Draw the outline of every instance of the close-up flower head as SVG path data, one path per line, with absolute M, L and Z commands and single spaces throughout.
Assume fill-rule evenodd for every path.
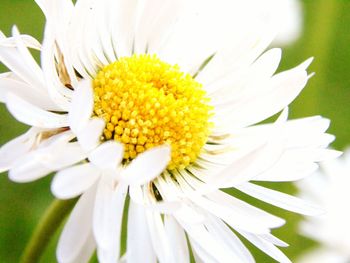
M 48 241 L 58 228 L 51 221 L 63 223 L 56 246 L 56 260 L 61 263 L 89 262 L 92 257 L 103 263 L 124 262 L 170 263 L 203 262 L 256 262 L 250 248 L 255 247 L 277 262 L 292 262 L 279 248 L 289 245 L 271 231 L 284 225 L 287 220 L 265 209 L 264 203 L 301 215 L 318 216 L 324 212 L 321 207 L 270 185 L 283 182 L 288 183 L 302 179 L 318 170 L 318 162 L 337 158 L 341 153 L 327 147 L 336 137 L 326 133 L 331 121 L 319 115 L 289 120 L 289 106 L 302 91 L 313 74 L 308 68 L 314 59 L 306 57 L 287 70 L 279 69 L 282 55 L 281 49 L 270 47 L 296 40 L 301 30 L 301 7 L 295 2 L 244 0 L 76 0 L 34 0 L 46 17 L 42 43 L 13 25 L 10 36 L 0 32 L 0 61 L 7 69 L 0 77 L 0 100 L 15 119 L 29 128 L 23 134 L 3 144 L 0 150 L 0 172 L 7 172 L 10 180 L 17 183 L 29 183 L 53 174 L 50 190 L 57 199 L 56 208 L 49 209 L 22 256 L 22 263 L 38 262 Z M 38 61 L 32 52 L 40 55 Z M 314 113 L 306 112 L 305 117 Z

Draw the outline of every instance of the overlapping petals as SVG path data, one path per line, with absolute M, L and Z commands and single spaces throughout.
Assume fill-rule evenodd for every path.
M 267 3 L 254 0 L 187 1 L 161 0 L 79 0 L 74 4 L 69 0 L 36 0 L 46 16 L 47 22 L 42 46 L 29 36 L 21 35 L 15 27 L 11 38 L 0 35 L 0 59 L 12 72 L 0 74 L 0 98 L 15 118 L 31 127 L 28 132 L 0 148 L 0 171 L 9 170 L 10 179 L 20 182 L 36 180 L 52 172 L 56 172 L 51 188 L 55 196 L 64 200 L 81 196 L 65 226 L 58 245 L 57 258 L 60 263 L 87 262 L 96 248 L 100 262 L 190 262 L 190 250 L 197 262 L 254 262 L 254 258 L 242 242 L 242 237 L 279 262 L 291 262 L 277 247 L 287 245 L 271 234 L 271 229 L 284 225 L 284 220 L 251 205 L 225 192 L 225 188 L 232 188 L 272 205 L 301 214 L 314 215 L 320 211 L 317 207 L 298 198 L 259 185 L 258 181 L 281 182 L 302 179 L 318 168 L 317 162 L 337 157 L 339 153 L 326 148 L 335 138 L 325 133 L 330 122 L 320 116 L 288 121 L 288 106 L 304 88 L 310 76 L 307 72 L 311 59 L 290 70 L 276 74 L 281 58 L 281 49 L 266 50 L 278 31 L 278 20 L 271 10 L 272 0 Z M 147 150 L 131 162 L 123 159 L 123 145 L 114 141 L 102 141 L 101 137 L 105 124 L 103 120 L 93 116 L 94 98 L 92 82 L 99 69 L 125 56 L 135 54 L 155 54 L 162 60 L 177 65 L 203 85 L 213 107 L 212 131 L 197 160 L 186 168 L 170 170 L 166 169 L 171 157 L 171 146 L 163 145 Z M 127 232 L 127 252 L 121 255 L 121 231 L 125 213 L 128 213 Z M 41 67 L 33 59 L 28 48 L 41 49 Z M 273 124 L 257 124 L 281 112 Z

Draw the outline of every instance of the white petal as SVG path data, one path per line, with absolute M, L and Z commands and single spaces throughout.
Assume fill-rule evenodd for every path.
M 76 133 L 78 133 L 83 130 L 88 123 L 88 121 L 92 115 L 93 111 L 93 93 L 91 80 L 82 80 L 75 88 L 72 99 L 68 117 L 69 124 L 71 129 Z
M 268 213 L 249 204 L 221 191 L 218 191 L 208 194 L 207 197 L 218 204 L 225 206 L 227 210 L 231 210 L 233 214 L 234 213 L 238 213 L 240 217 L 241 216 L 253 219 L 253 221 L 256 220 L 262 225 L 264 225 L 268 228 L 274 228 L 282 226 L 285 222 L 285 220 Z
M 119 10 L 115 7 L 120 3 L 125 1 L 117 1 L 105 0 L 104 4 L 97 5 L 94 7 L 93 18 L 96 22 L 90 27 L 90 34 L 97 36 L 88 44 L 92 46 L 93 51 L 100 61 L 106 65 L 117 60 L 117 53 L 115 47 L 113 43 L 112 32 L 118 25 L 112 22 L 116 17 Z M 125 36 L 118 41 L 121 42 L 124 40 Z M 128 10 L 122 10 L 126 12 Z
M 207 183 L 203 189 L 203 191 L 207 191 L 204 188 L 213 189 L 224 188 L 232 187 L 253 179 L 260 174 L 275 164 L 280 157 L 283 152 L 284 145 L 280 134 L 277 133 L 280 131 L 277 126 L 273 133 L 270 134 L 270 138 L 262 145 L 257 145 L 258 147 L 252 150 L 236 160 L 231 164 L 227 166 L 214 176 L 211 176 Z
M 0 149 L 0 172 L 3 172 L 11 168 L 14 162 L 18 159 L 19 159 L 32 148 L 34 143 L 35 143 L 35 139 L 40 130 L 33 128 L 29 130 L 29 131 L 22 135 L 14 139 L 3 145 Z
M 258 199 L 271 204 L 275 206 L 280 207 L 287 210 L 306 215 L 313 215 L 311 216 L 319 215 L 323 213 L 322 209 L 314 205 L 309 204 L 301 199 L 283 193 L 250 183 L 247 183 L 236 188 L 245 193 Z
M 0 101 L 6 103 L 7 94 L 12 93 L 26 101 L 41 108 L 45 110 L 52 110 L 56 111 L 61 109 L 51 101 L 51 99 L 46 92 L 41 92 L 43 91 L 38 90 L 29 84 L 21 80 L 16 76 L 12 73 L 6 73 L 0 75 Z
M 255 96 L 251 96 L 244 100 L 240 100 L 235 103 L 231 103 L 228 108 L 227 112 L 222 112 L 215 121 L 218 126 L 225 125 L 230 129 L 249 126 L 250 125 L 261 121 L 277 113 L 290 104 L 297 96 L 306 85 L 308 78 L 307 72 L 305 70 L 311 61 L 309 60 L 299 66 L 291 70 L 280 73 L 271 78 L 270 82 L 263 84 L 269 86 L 269 91 L 264 92 Z
M 117 142 L 113 141 L 108 141 L 103 143 L 97 148 L 94 151 L 93 150 L 89 156 L 89 160 L 96 166 L 101 169 L 112 169 L 116 170 L 123 158 L 123 145 Z
M 165 229 L 170 245 L 172 254 L 175 261 L 176 262 L 190 263 L 190 258 L 189 251 L 187 243 L 186 236 L 184 231 L 176 221 L 173 216 L 165 216 L 164 221 Z
M 67 33 L 69 25 L 71 21 L 71 16 L 74 9 L 74 4 L 69 0 L 35 0 L 40 7 L 45 15 L 46 19 L 44 46 L 45 51 L 47 51 L 46 58 L 51 58 L 51 64 L 55 64 L 54 57 L 49 55 L 51 49 L 53 56 L 56 50 L 56 46 L 62 53 L 64 59 L 64 63 L 72 83 L 71 82 L 72 86 L 76 86 L 77 81 L 73 67 L 71 64 L 71 59 L 68 51 L 69 45 Z M 55 73 L 56 72 L 50 71 L 54 68 L 50 68 L 51 70 L 46 72 L 46 73 L 50 72 L 54 77 Z M 49 32 L 55 39 L 50 39 Z M 51 79 L 54 83 L 56 80 Z
M 74 156 L 70 151 L 65 152 L 65 155 L 62 155 L 61 149 L 64 148 L 66 141 L 64 140 L 69 140 L 71 137 L 69 132 L 65 132 L 55 135 L 39 144 L 36 149 L 29 151 L 21 156 L 18 156 L 13 164 L 11 169 L 9 173 L 9 178 L 14 181 L 19 182 L 29 182 L 40 178 L 48 174 L 55 169 L 49 165 L 56 166 L 60 164 L 66 164 L 61 162 L 61 158 L 64 157 L 63 159 L 68 158 L 68 164 L 66 165 L 71 165 L 70 161 L 76 162 L 75 156 L 75 152 L 73 152 Z M 36 140 L 37 134 L 36 137 L 32 140 Z
M 209 57 L 214 54 L 218 53 L 225 48 L 231 52 L 225 52 L 222 56 L 232 56 L 235 48 L 237 53 L 242 56 L 242 50 L 245 53 L 258 46 L 260 51 L 260 34 L 259 30 L 264 31 L 264 36 L 269 35 L 268 39 L 273 38 L 266 32 L 268 25 L 263 20 L 268 20 L 268 15 L 264 16 L 265 19 L 258 19 L 258 14 L 256 14 L 256 7 L 252 8 L 251 5 L 241 2 L 220 0 L 215 2 L 203 1 L 187 1 L 180 12 L 181 16 L 177 19 L 174 27 L 164 42 L 159 52 L 161 58 L 171 63 L 177 63 L 185 72 L 195 73 L 202 63 Z M 253 35 L 254 41 L 246 41 L 247 35 Z M 174 3 L 174 12 L 171 16 L 177 14 L 178 9 Z M 245 49 L 239 46 L 245 44 Z M 208 17 L 215 17 L 215 19 L 208 19 Z M 269 44 L 266 42 L 264 48 Z M 218 64 L 218 68 L 223 65 Z M 230 60 L 231 63 L 236 60 Z M 244 31 L 243 29 L 242 24 L 244 24 Z M 261 11 L 261 7 L 257 10 Z
M 186 222 L 178 221 L 185 230 L 190 238 L 192 247 L 198 254 L 199 258 L 200 256 L 204 262 L 239 262 L 243 263 L 239 258 L 234 252 L 235 251 L 228 250 L 224 247 L 222 245 L 212 234 L 208 232 L 207 228 L 203 225 L 197 225 L 199 224 L 194 225 L 185 223 Z
M 130 197 L 136 204 L 141 205 L 148 209 L 162 213 L 167 214 L 171 214 L 178 210 L 182 207 L 182 204 L 178 201 L 161 201 L 153 203 L 149 203 L 145 198 L 145 194 L 148 194 L 148 190 L 147 190 L 146 186 L 134 185 L 130 185 L 129 187 L 129 191 Z
M 99 171 L 94 168 L 90 163 L 86 163 L 68 168 L 57 173 L 54 178 L 52 182 L 51 189 L 52 193 L 58 198 L 63 199 L 68 199 L 76 197 L 83 193 L 88 189 L 98 180 L 99 176 Z
M 170 156 L 171 150 L 169 146 L 159 146 L 161 147 L 156 147 L 149 150 L 140 155 L 135 159 L 127 167 L 122 173 L 121 180 L 125 183 L 133 185 L 140 185 L 148 182 L 152 180 L 163 172 L 171 158 Z
M 215 202 L 205 198 L 193 197 L 191 199 L 195 204 L 199 206 L 203 209 L 205 209 L 223 220 L 228 224 L 235 229 L 236 228 L 251 232 L 260 234 L 269 233 L 269 229 L 263 224 L 259 224 L 259 220 L 256 221 L 255 218 L 251 218 L 251 217 L 239 212 L 235 214 L 233 209 L 227 209 L 227 207 Z
M 181 191 L 173 182 L 171 178 L 171 176 L 168 171 L 165 171 L 164 174 L 164 179 L 163 177 L 159 177 L 153 181 L 153 182 L 162 196 L 163 200 L 168 201 L 175 201 L 179 200 L 179 196 Z
M 285 126 L 286 134 L 288 142 L 288 146 L 293 147 L 307 147 L 305 146 L 311 147 L 322 146 L 324 147 L 329 145 L 335 138 L 325 133 L 328 128 L 330 124 L 330 120 L 317 116 L 307 118 L 292 120 L 288 121 Z
M 20 182 L 29 182 L 40 178 L 56 170 L 59 170 L 74 164 L 86 158 L 86 156 L 79 146 L 75 143 L 69 143 L 64 141 L 66 134 L 62 133 L 42 142 L 41 147 L 34 151 L 30 152 L 14 163 L 13 167 L 10 171 L 9 175 L 12 180 Z
M 35 153 L 33 154 L 28 154 L 21 158 L 21 159 L 14 163 L 13 167 L 9 172 L 9 177 L 11 181 L 22 183 L 30 182 L 41 178 L 47 175 L 53 171 L 42 164 L 42 155 L 39 155 Z
M 58 263 L 88 263 L 91 258 L 96 248 L 96 243 L 94 239 L 92 231 L 90 231 L 89 235 L 87 238 L 87 239 L 80 250 L 79 254 L 75 257 L 74 261 L 64 261 Z
M 232 72 L 208 85 L 206 87 L 211 98 L 211 103 L 219 110 L 223 105 L 236 103 L 243 100 L 247 100 L 249 97 L 253 97 L 258 94 L 262 94 L 265 92 L 269 92 L 269 86 L 263 84 L 270 80 L 270 79 L 277 69 L 281 59 L 281 49 L 271 49 L 266 52 L 257 59 L 253 64 L 248 67 L 244 67 L 236 72 Z M 226 96 L 222 96 L 222 94 L 226 94 Z
M 322 247 L 314 249 L 313 249 L 309 252 L 307 252 L 300 256 L 297 260 L 298 263 L 328 263 L 332 262 L 337 263 L 342 263 L 347 262 L 349 256 L 345 253 L 339 253 L 337 250 L 330 247 L 322 246 Z
M 105 124 L 104 120 L 100 118 L 93 118 L 89 120 L 84 129 L 80 131 L 77 135 L 78 140 L 80 144 L 83 148 L 85 150 L 88 152 L 96 148 L 101 142 L 100 138 L 101 138 Z
M 277 246 L 284 247 L 288 247 L 289 245 L 283 241 L 277 238 L 271 234 L 267 234 L 265 235 L 261 235 L 260 237 L 265 240 Z
M 15 41 L 17 49 L 20 55 L 22 63 L 26 65 L 36 79 L 39 83 L 43 81 L 43 75 L 42 71 L 40 67 L 36 62 L 23 41 L 23 40 L 16 26 L 13 26 L 12 31 L 13 37 Z M 41 87 L 43 90 L 43 85 Z
M 230 251 L 234 251 L 237 256 L 243 261 L 241 262 L 250 263 L 248 262 L 252 263 L 255 262 L 253 257 L 249 251 L 236 235 L 226 224 L 219 219 L 214 216 L 210 216 L 210 221 L 205 224 L 205 225 L 210 233 L 215 236 L 216 239 L 224 246 Z
M 274 40 L 273 44 L 279 46 L 284 46 L 292 44 L 301 34 L 303 26 L 303 13 L 302 2 L 295 0 L 286 0 L 282 1 L 275 1 L 276 5 L 275 10 L 276 10 L 275 14 L 278 18 L 280 22 L 280 28 L 279 32 Z
M 81 197 L 76 205 L 73 210 L 67 222 L 66 223 L 59 240 L 56 253 L 57 253 L 57 259 L 59 263 L 74 263 L 78 262 L 85 263 L 84 261 L 78 261 L 82 256 L 86 258 L 92 255 L 94 247 L 94 243 L 91 238 L 92 234 L 92 223 L 93 203 L 95 196 L 96 189 L 93 187 Z
M 142 205 L 146 204 L 144 200 L 143 194 L 142 187 L 138 185 L 133 185 L 129 187 L 129 191 L 130 197 L 134 202 L 140 205 Z
M 27 102 L 13 94 L 9 93 L 7 94 L 6 103 L 7 107 L 11 114 L 19 121 L 28 125 L 43 128 L 59 128 L 68 126 L 67 116 L 64 114 L 58 114 L 49 112 L 41 109 Z
M 164 224 L 162 219 L 161 214 L 156 211 L 148 210 L 146 210 L 146 215 L 149 229 L 152 243 L 159 262 L 162 263 L 177 263 L 171 253 L 171 249 L 169 240 L 166 235 Z
M 132 54 L 133 44 L 135 37 L 135 28 L 138 17 L 138 7 L 140 4 L 140 2 L 136 0 L 122 1 L 111 1 L 112 5 L 109 16 L 111 17 L 111 22 L 112 38 L 115 49 L 118 57 L 129 56 Z
M 213 255 L 209 254 L 207 250 L 202 248 L 196 241 L 190 238 L 189 237 L 189 241 L 191 245 L 194 258 L 196 263 L 219 263 L 219 261 Z
M 19 36 L 18 32 L 14 31 L 15 35 L 12 39 L 15 43 L 16 47 L 10 47 L 4 43 L 6 45 L 0 45 L 0 61 L 7 66 L 7 67 L 24 81 L 39 90 L 45 89 L 44 80 L 43 75 L 40 68 L 34 59 L 30 54 L 25 45 L 21 36 Z
M 237 224 L 250 228 L 249 232 L 256 228 L 255 225 L 259 225 L 259 230 L 264 232 L 269 229 L 279 227 L 285 223 L 285 220 L 268 213 L 249 204 L 224 192 L 219 190 L 214 192 L 209 193 L 204 196 L 188 195 L 186 197 L 201 207 L 217 217 L 219 217 L 225 221 L 233 227 L 235 226 L 241 229 Z M 190 184 L 196 194 L 196 189 L 200 189 L 202 185 L 199 181 L 194 179 L 191 175 L 182 174 L 187 183 Z M 181 177 L 177 177 L 177 183 L 179 184 L 183 191 L 187 191 L 185 183 Z M 247 226 L 251 224 L 251 228 Z
M 314 162 L 318 162 L 324 160 L 330 160 L 335 158 L 339 156 L 340 152 L 332 150 L 324 149 L 312 149 L 304 147 L 299 149 L 291 149 L 286 151 L 272 168 L 261 174 L 253 180 L 262 181 L 274 181 L 276 182 L 293 181 L 299 180 L 311 174 L 317 170 L 319 166 Z
M 171 35 L 172 31 L 182 17 L 181 15 L 186 12 L 185 8 L 187 2 L 183 0 L 174 1 L 164 0 L 166 1 L 154 0 L 146 0 L 140 12 L 140 16 L 137 22 L 138 22 L 136 29 L 135 38 L 135 49 L 136 53 L 144 53 L 147 49 L 148 53 L 156 53 L 160 48 L 166 39 Z M 153 8 L 157 5 L 157 9 Z
M 199 207 L 189 202 L 187 203 L 189 204 L 182 204 L 182 205 L 178 211 L 174 211 L 173 213 L 176 217 L 177 218 L 182 219 L 180 220 L 189 224 L 202 224 L 206 219 L 206 217 L 199 208 Z
M 77 163 L 85 159 L 86 159 L 86 153 L 82 149 L 79 144 L 75 142 L 71 143 L 65 142 L 59 143 L 53 145 L 49 145 L 46 150 L 46 153 L 43 153 L 44 156 L 43 163 L 48 168 L 56 171 L 67 167 Z
M 85 79 L 89 79 L 97 73 L 97 67 L 106 63 L 97 27 L 101 24 L 100 20 L 104 21 L 105 17 L 97 17 L 96 14 L 100 6 L 106 6 L 105 2 L 101 5 L 93 1 L 78 1 L 74 8 L 69 26 L 67 30 L 67 47 L 69 50 L 69 56 L 72 60 L 72 64 Z M 104 63 L 101 63 L 100 59 L 104 59 Z
M 232 75 L 250 66 L 258 57 L 270 44 L 276 33 L 276 23 L 269 18 L 271 18 L 270 14 L 266 14 L 260 7 L 256 7 L 261 1 L 245 1 L 243 2 L 236 2 L 237 7 L 235 9 L 237 10 L 236 19 L 241 22 L 236 22 L 233 31 L 231 41 L 226 42 L 224 48 L 220 49 L 206 67 L 198 74 L 198 80 L 206 86 L 207 86 L 211 83 L 221 79 L 226 75 Z M 268 1 L 264 1 L 264 11 L 270 9 L 266 3 Z M 247 4 L 249 11 L 242 10 L 243 4 Z M 234 24 L 228 24 L 231 28 Z M 244 27 L 240 26 L 243 21 Z M 251 7 L 252 3 L 255 7 Z M 248 22 L 244 20 L 248 18 Z M 245 16 L 242 20 L 242 15 Z M 225 31 L 229 32 L 231 29 Z M 228 9 L 227 11 L 233 11 Z M 258 14 L 253 12 L 258 12 Z
M 156 256 L 153 249 L 151 241 L 150 234 L 146 219 L 145 211 L 144 207 L 135 203 L 131 199 L 129 207 L 128 221 L 127 240 L 127 263 L 136 263 L 143 262 L 156 263 Z M 139 252 L 142 251 L 142 253 Z
M 98 187 L 96 197 L 94 210 L 93 229 L 94 235 L 97 243 L 98 249 L 104 251 L 103 256 L 108 256 L 106 257 L 114 260 L 110 262 L 115 262 L 119 256 L 121 233 L 121 227 L 124 208 L 124 204 L 127 192 L 127 187 L 124 185 L 118 184 L 115 188 L 113 179 L 107 176 L 103 176 L 100 181 Z
M 74 88 L 77 83 L 77 78 L 72 65 L 71 64 L 71 59 L 67 50 L 70 46 L 68 40 L 67 31 L 69 24 L 71 21 L 71 16 L 75 5 L 69 0 L 35 0 L 45 15 L 46 21 L 43 44 L 41 57 L 43 70 L 45 74 L 48 90 L 53 100 L 66 110 L 68 110 L 71 96 L 71 90 L 67 89 L 66 84 L 71 84 Z M 64 66 L 67 71 L 71 83 L 62 83 L 56 68 L 56 63 L 58 60 L 61 67 L 64 62 Z
M 230 228 L 224 223 L 221 220 L 213 218 L 213 222 L 209 225 L 210 224 L 206 224 L 210 232 L 215 233 L 216 237 L 225 245 L 227 246 L 227 249 L 234 251 L 238 257 L 243 261 L 241 262 L 251 262 L 251 263 L 255 262 L 255 261 L 252 255 L 242 242 Z
M 34 49 L 39 50 L 41 49 L 41 45 L 39 41 L 36 40 L 36 39 L 29 35 L 27 35 L 23 34 L 19 36 L 23 42 L 26 47 Z M 7 37 L 9 38 L 0 39 L 0 46 L 14 47 L 16 46 L 16 42 L 14 37 Z
M 68 111 L 70 107 L 70 100 L 72 96 L 72 90 L 68 89 L 65 85 L 67 83 L 62 83 L 57 70 L 57 59 L 56 55 L 57 51 L 57 43 L 55 37 L 48 26 L 47 28 L 46 26 L 44 34 L 45 35 L 42 48 L 41 55 L 41 61 L 42 67 L 44 74 L 46 83 L 45 83 L 48 94 L 49 92 L 50 98 L 62 109 L 60 110 Z
M 258 248 L 262 251 L 276 260 L 281 263 L 291 263 L 291 261 L 277 248 L 274 245 L 258 236 L 248 233 L 242 231 L 238 231 L 241 235 L 247 239 Z

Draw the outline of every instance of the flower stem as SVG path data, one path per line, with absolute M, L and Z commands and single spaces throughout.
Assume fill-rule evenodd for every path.
M 59 200 L 55 199 L 48 208 L 45 213 L 42 217 L 40 222 L 35 229 L 33 234 L 22 255 L 20 262 L 23 263 L 37 263 L 45 250 L 50 240 L 54 234 L 73 207 L 77 201 L 77 199 L 65 200 Z

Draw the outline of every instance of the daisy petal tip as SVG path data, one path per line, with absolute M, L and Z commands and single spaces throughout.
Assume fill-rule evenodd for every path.
M 86 192 L 95 184 L 99 177 L 99 172 L 89 163 L 85 163 L 87 164 L 82 164 L 70 167 L 60 171 L 54 177 L 52 181 L 51 188 L 52 193 L 58 198 L 63 200 L 67 199 L 71 199 L 77 197 Z
M 322 157 L 321 156 L 321 161 L 325 161 L 332 160 L 336 159 L 342 156 L 343 154 L 343 152 L 342 151 L 332 150 L 326 150 L 326 151 Z
M 161 171 L 160 173 L 164 171 L 164 170 L 167 166 L 171 160 L 171 146 L 169 145 L 163 145 L 154 148 L 148 151 L 150 156 L 151 155 L 153 156 L 155 160 L 158 160 L 158 166 Z
M 159 155 L 166 157 L 164 162 L 168 163 L 171 159 L 171 146 L 169 145 L 164 145 L 154 148 L 154 152 L 155 151 L 159 153 Z
M 323 122 L 323 126 L 326 131 L 330 126 L 331 122 L 331 120 L 330 119 L 320 116 L 319 117 Z
M 20 176 L 18 176 L 18 174 L 10 170 L 8 173 L 8 177 L 12 182 L 19 183 L 25 183 L 30 182 L 24 179 Z
M 288 118 L 289 114 L 289 108 L 288 106 L 284 108 L 279 117 L 279 120 L 277 121 L 282 122 L 286 122 Z
M 270 52 L 274 52 L 274 53 L 279 59 L 280 60 L 282 56 L 282 49 L 280 48 L 274 48 L 270 50 Z
M 61 200 L 66 200 L 76 197 L 74 196 L 68 196 L 66 193 L 62 192 L 60 182 L 59 183 L 55 176 L 51 184 L 50 189 L 52 194 L 57 198 Z
M 103 132 L 103 130 L 105 126 L 105 122 L 103 119 L 99 118 L 92 118 L 87 124 L 84 130 L 83 130 L 77 134 L 77 137 L 80 144 L 83 148 L 85 151 L 89 152 L 97 147 L 100 143 L 100 138 Z
M 276 220 L 276 222 L 274 226 L 274 228 L 278 228 L 281 227 L 286 224 L 286 220 L 282 218 L 279 218 L 279 216 Z
M 316 75 L 316 74 L 317 73 L 313 72 L 308 75 L 308 79 L 310 79 Z
M 8 178 L 12 181 L 18 183 L 27 183 L 32 182 L 43 177 L 49 173 L 50 171 L 48 170 L 44 167 L 40 165 L 36 165 L 38 164 L 34 161 L 31 163 L 26 163 L 25 165 L 21 165 L 17 163 L 15 163 L 8 173 Z
M 124 153 L 124 148 L 122 144 L 113 140 L 114 141 L 108 141 L 103 143 L 90 153 L 89 158 L 89 159 L 93 164 L 102 169 L 106 168 L 114 170 L 119 164 L 122 161 Z
M 278 241 L 281 241 L 277 243 L 279 244 L 275 244 L 276 246 L 286 248 L 290 246 L 289 244 L 281 240 Z
M 326 214 L 327 213 L 325 209 L 321 207 L 316 205 L 312 205 L 312 206 L 311 208 L 311 204 L 307 211 L 305 210 L 304 214 L 303 212 L 302 214 L 306 216 L 317 217 L 319 217 Z
M 19 30 L 17 26 L 18 25 L 13 25 L 11 31 L 13 36 L 17 36 L 21 33 L 19 33 Z
M 305 70 L 310 66 L 314 59 L 313 57 L 312 57 L 308 59 L 299 66 Z
M 334 155 L 335 157 L 333 158 L 338 158 L 344 155 L 344 152 L 340 151 L 333 150 Z M 335 137 L 334 138 L 335 140 Z
M 148 150 L 134 159 L 131 163 L 123 172 L 120 178 L 123 182 L 132 185 L 141 185 L 148 182 L 152 180 L 161 174 L 166 168 L 168 164 L 171 159 L 171 147 L 168 145 L 162 145 Z

